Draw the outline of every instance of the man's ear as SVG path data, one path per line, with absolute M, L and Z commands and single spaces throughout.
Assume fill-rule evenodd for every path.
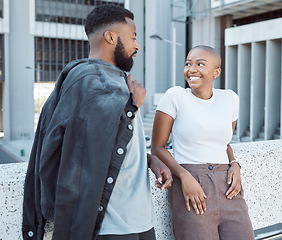
M 110 31 L 106 31 L 105 33 L 104 31 L 104 37 L 106 41 L 110 44 L 115 44 L 115 34 L 114 33 Z
M 220 76 L 221 72 L 221 68 L 219 67 L 215 69 L 214 76 L 216 78 Z

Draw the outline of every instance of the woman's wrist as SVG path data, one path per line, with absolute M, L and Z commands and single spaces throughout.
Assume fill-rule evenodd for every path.
M 182 166 L 180 167 L 184 169 L 181 169 L 176 175 L 181 181 L 185 179 L 187 179 L 187 177 L 191 177 L 192 176 L 189 171 L 182 167 Z
M 234 159 L 232 160 L 230 160 L 229 164 L 232 165 L 233 164 L 237 164 L 240 168 L 241 170 L 241 166 L 238 160 Z

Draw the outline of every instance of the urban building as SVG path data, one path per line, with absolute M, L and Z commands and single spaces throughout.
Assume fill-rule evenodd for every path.
M 20 0 L 0 0 L 0 106 L 2 110 L 0 117 L 0 130 L 5 140 L 32 139 L 34 135 L 34 125 L 42 104 L 53 87 L 57 77 L 64 66 L 71 60 L 88 57 L 88 43 L 83 27 L 86 16 L 95 6 L 111 3 L 122 5 L 134 12 L 137 29 L 138 42 L 141 48 L 135 61 L 135 65 L 131 74 L 147 88 L 148 97 L 143 109 L 143 115 L 151 107 L 155 92 L 163 93 L 168 87 L 172 86 L 172 67 L 176 71 L 176 60 L 172 65 L 171 55 L 181 54 L 181 58 L 177 61 L 179 65 L 176 75 L 180 76 L 182 86 L 184 82 L 181 71 L 184 65 L 185 53 L 182 54 L 182 47 L 174 48 L 172 44 L 150 38 L 154 34 L 158 34 L 164 38 L 171 39 L 171 29 L 174 24 L 171 20 L 170 0 L 155 1 L 113 0 Z M 185 26 L 177 33 L 185 36 Z M 185 38 L 181 37 L 183 43 Z
M 156 105 L 163 94 L 169 88 L 176 85 L 187 86 L 183 74 L 183 70 L 187 52 L 192 46 L 203 44 L 215 47 L 221 54 L 223 60 L 221 77 L 217 79 L 213 85 L 217 88 L 230 88 L 237 92 L 240 98 L 240 116 L 233 141 L 252 141 L 282 138 L 282 132 L 280 127 L 282 117 L 281 76 L 282 2 L 277 0 L 140 0 L 20 0 L 0 0 L 0 106 L 2 110 L 0 114 L 0 130 L 5 139 L 10 140 L 25 138 L 32 139 L 34 135 L 34 123 L 38 117 L 42 104 L 52 89 L 61 70 L 70 60 L 88 57 L 88 42 L 83 28 L 85 17 L 96 5 L 114 3 L 124 6 L 134 12 L 137 29 L 137 38 L 140 48 L 132 72 L 133 77 L 144 85 L 147 90 L 147 96 L 142 108 L 142 112 L 146 133 L 150 135 Z
M 217 0 L 205 1 L 201 0 L 197 1 L 192 0 L 191 11 L 186 15 L 192 19 L 192 44 L 208 44 L 213 46 L 219 50 L 223 59 L 223 73 L 216 84 L 220 88 L 229 88 L 237 92 L 240 98 L 240 110 L 238 123 L 234 136 L 234 141 L 254 141 L 276 139 L 282 138 L 281 122 L 282 120 L 281 73 L 282 33 L 281 29 L 282 19 L 282 1 L 278 0 Z

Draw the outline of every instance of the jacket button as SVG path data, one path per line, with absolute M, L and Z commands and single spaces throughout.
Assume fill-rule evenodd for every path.
M 101 212 L 103 211 L 103 207 L 101 206 L 99 206 L 98 211 Z
M 117 151 L 118 154 L 121 155 L 125 152 L 124 151 L 122 148 L 118 148 Z
M 112 177 L 108 177 L 107 180 L 108 183 L 111 184 L 113 183 L 113 178 Z
M 129 130 L 133 130 L 133 126 L 130 124 L 129 123 L 128 128 Z
M 131 118 L 133 114 L 130 110 L 128 113 L 127 111 L 127 117 L 130 118 Z
M 209 170 L 213 170 L 213 166 L 211 165 L 209 165 L 208 168 Z
M 34 235 L 33 231 L 29 231 L 28 234 L 29 237 L 33 237 Z

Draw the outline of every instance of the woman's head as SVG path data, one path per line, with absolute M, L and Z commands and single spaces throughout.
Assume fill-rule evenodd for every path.
M 192 48 L 188 54 L 187 57 L 184 70 L 184 76 L 190 87 L 199 91 L 208 91 L 212 90 L 213 80 L 220 75 L 221 71 L 221 58 L 218 52 L 214 48 L 207 46 L 203 45 L 199 45 Z

